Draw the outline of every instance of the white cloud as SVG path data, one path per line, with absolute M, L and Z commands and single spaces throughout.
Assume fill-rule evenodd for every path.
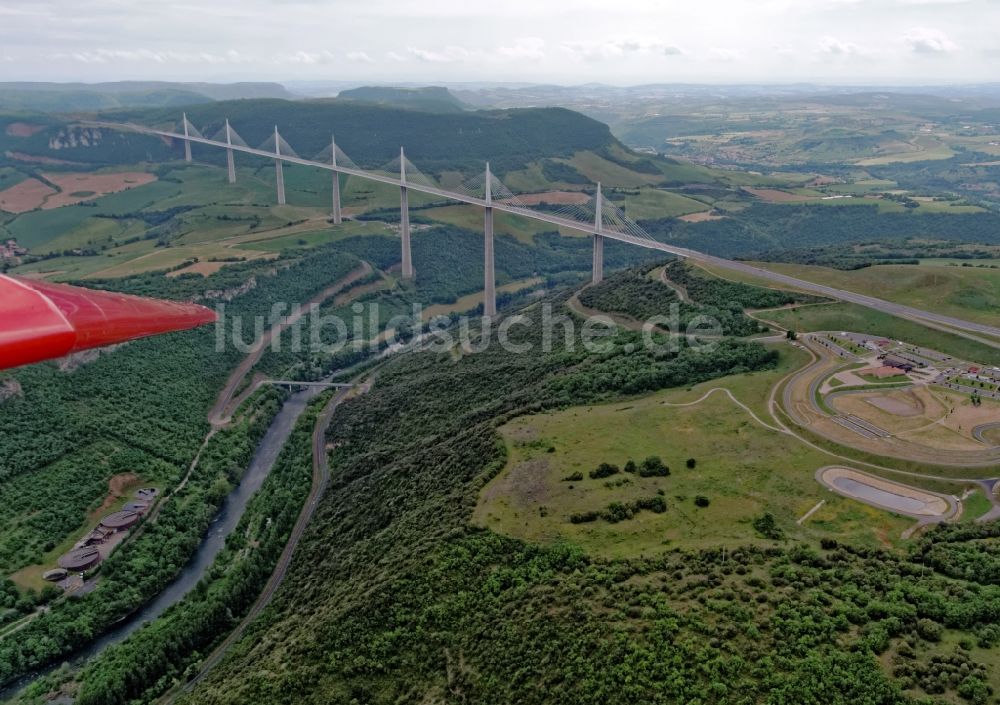
M 330 66 L 338 67 L 337 79 L 352 80 L 432 82 L 446 80 L 641 83 L 663 80 L 701 81 L 959 82 L 996 81 L 994 57 L 987 53 L 999 46 L 992 28 L 1000 26 L 1000 0 L 717 0 L 686 3 L 657 0 L 625 0 L 609 11 L 605 0 L 510 0 L 502 5 L 435 0 L 366 0 L 358 4 L 325 0 L 215 0 L 208 4 L 180 0 L 181 5 L 120 0 L 0 0 L 0 54 L 17 58 L 0 63 L 5 80 L 118 80 L 128 78 L 225 81 L 331 78 Z M 330 27 L 348 43 L 342 47 L 331 43 Z
M 733 49 L 717 47 L 713 47 L 709 51 L 710 58 L 715 61 L 726 62 L 733 62 L 740 58 L 739 52 Z
M 862 49 L 854 43 L 842 41 L 832 36 L 827 36 L 820 39 L 818 50 L 820 54 L 836 57 L 847 57 L 858 56 L 864 53 Z
M 336 58 L 334 54 L 328 50 L 315 51 L 313 52 L 301 50 L 290 54 L 278 55 L 273 61 L 278 64 L 290 64 L 313 65 L 328 63 L 333 62 Z
M 536 37 L 525 37 L 516 40 L 513 45 L 507 46 L 500 46 L 497 50 L 498 55 L 505 58 L 519 60 L 519 59 L 540 60 L 545 58 L 545 41 Z
M 601 61 L 632 56 L 661 55 L 672 56 L 684 54 L 683 50 L 676 46 L 630 38 L 615 39 L 596 42 L 568 42 L 560 45 L 560 49 L 577 59 L 581 59 L 589 61 Z
M 252 59 L 234 50 L 230 50 L 223 54 L 207 52 L 188 53 L 169 51 L 154 51 L 146 49 L 129 50 L 125 49 L 101 49 L 73 52 L 61 52 L 51 55 L 52 59 L 62 60 L 66 59 L 85 64 L 103 64 L 120 62 L 164 64 L 212 64 L 243 63 L 252 61 Z
M 914 28 L 903 34 L 903 40 L 913 52 L 920 54 L 944 54 L 954 52 L 959 49 L 958 45 L 954 42 L 942 31 L 929 28 Z
M 417 47 L 407 47 L 407 54 L 412 57 L 424 62 L 435 63 L 449 63 L 466 59 L 470 57 L 470 52 L 462 47 L 454 46 L 449 46 L 440 51 L 430 50 Z

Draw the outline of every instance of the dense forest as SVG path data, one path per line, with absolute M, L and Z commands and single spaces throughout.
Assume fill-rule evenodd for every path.
M 243 353 L 228 339 L 219 347 L 212 327 L 141 340 L 106 351 L 70 370 L 53 363 L 30 366 L 4 375 L 18 384 L 20 393 L 0 403 L 0 475 L 4 491 L 3 527 L 0 531 L 0 561 L 10 571 L 31 563 L 82 526 L 87 513 L 107 495 L 109 478 L 125 471 L 172 489 L 184 475 L 208 431 L 207 413 L 226 377 Z M 167 503 L 157 520 L 101 565 L 98 586 L 80 599 L 58 601 L 18 631 L 18 640 L 0 640 L 0 684 L 79 647 L 157 594 L 188 560 L 231 485 L 240 478 L 277 403 L 274 390 L 260 397 L 255 416 L 210 438 L 180 497 Z M 226 303 L 226 315 L 249 321 L 240 334 L 244 346 L 253 341 L 253 320 L 269 321 L 273 302 L 303 302 L 359 265 L 358 259 L 344 252 L 326 248 L 251 273 L 242 271 L 252 285 L 239 287 L 239 295 Z M 140 276 L 115 282 L 117 290 L 176 298 L 199 298 L 235 283 L 232 273 L 202 278 L 195 293 L 190 279 Z
M 718 256 L 752 258 L 769 251 L 787 248 L 804 248 L 873 241 L 897 241 L 906 238 L 924 238 L 969 243 L 1000 244 L 1000 213 L 880 213 L 877 206 L 857 205 L 788 205 L 755 203 L 744 210 L 722 219 L 697 223 L 688 223 L 671 218 L 641 221 L 641 225 L 659 239 Z
M 588 308 L 607 313 L 621 313 L 641 322 L 657 317 L 670 317 L 676 308 L 678 318 L 679 332 L 684 333 L 690 328 L 698 328 L 698 323 L 707 319 L 717 322 L 724 335 L 747 336 L 761 331 L 762 327 L 743 313 L 744 303 L 740 300 L 721 295 L 706 298 L 704 303 L 691 296 L 691 302 L 681 301 L 676 292 L 664 283 L 649 275 L 647 267 L 639 267 L 614 274 L 605 278 L 602 282 L 585 288 L 579 294 L 579 302 Z M 677 272 L 684 271 L 681 265 Z
M 207 137 L 214 137 L 228 117 L 234 130 L 251 146 L 256 147 L 272 136 L 276 124 L 285 140 L 303 157 L 310 158 L 329 147 L 332 133 L 336 132 L 338 145 L 360 165 L 374 168 L 398 157 L 400 144 L 406 147 L 408 157 L 430 172 L 453 169 L 479 171 L 488 160 L 499 175 L 543 158 L 568 157 L 581 150 L 595 150 L 618 144 L 605 124 L 561 107 L 465 112 L 431 112 L 339 99 L 313 100 L 249 99 L 201 103 L 185 107 L 189 120 Z M 179 153 L 156 137 L 105 131 L 100 148 L 80 146 L 60 149 L 61 158 L 92 164 L 129 163 L 176 158 Z M 176 127 L 182 113 L 179 107 L 122 109 L 106 111 L 101 116 L 104 120 Z M 11 140 L 0 131 L 0 147 L 32 154 L 51 155 L 48 140 L 68 123 L 39 116 L 47 128 L 30 137 Z M 34 116 L 22 115 L 0 120 L 0 127 L 6 122 L 32 120 Z M 203 152 L 211 160 L 224 159 L 224 154 Z
M 682 288 L 691 300 L 700 305 L 730 308 L 735 307 L 742 309 L 760 309 L 773 308 L 789 304 L 817 302 L 821 298 L 801 293 L 760 287 L 713 277 L 681 261 L 677 260 L 667 264 L 665 268 L 665 276 L 673 283 Z
M 416 354 L 398 357 L 383 369 L 373 390 L 341 408 L 330 430 L 333 479 L 273 605 L 204 682 L 182 700 L 186 705 L 265 702 L 278 704 L 440 702 L 511 703 L 823 703 L 827 705 L 901 705 L 944 693 L 970 703 L 987 703 L 991 697 L 982 660 L 1000 614 L 1000 587 L 955 559 L 943 573 L 938 551 L 965 551 L 996 529 L 973 525 L 931 532 L 909 553 L 852 548 L 833 541 L 810 547 L 775 538 L 769 545 L 724 552 L 667 550 L 656 559 L 597 560 L 568 545 L 528 545 L 467 524 L 480 489 L 505 463 L 506 454 L 495 428 L 515 415 L 653 389 L 770 364 L 764 348 L 746 342 L 727 342 L 707 357 L 685 350 L 668 358 L 622 352 L 637 334 L 619 331 L 612 352 L 597 356 L 558 350 L 549 355 L 518 356 L 495 348 L 458 359 L 448 355 Z M 533 340 L 527 327 L 517 342 Z
M 280 393 L 270 387 L 248 407 L 248 412 L 231 427 L 219 432 L 209 440 L 183 489 L 164 500 L 155 522 L 147 522 L 137 529 L 125 548 L 115 552 L 99 566 L 101 578 L 93 590 L 78 599 L 63 600 L 19 629 L 17 639 L 0 639 L 0 683 L 3 683 L 79 648 L 155 596 L 184 565 L 195 550 L 233 484 L 239 480 L 279 404 Z

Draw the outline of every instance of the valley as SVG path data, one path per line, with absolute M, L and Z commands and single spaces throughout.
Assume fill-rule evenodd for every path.
M 335 99 L 291 100 L 279 95 L 214 98 L 189 85 L 148 97 L 108 96 L 100 114 L 45 113 L 38 108 L 0 112 L 0 238 L 6 274 L 210 305 L 223 314 L 220 324 L 0 374 L 0 516 L 0 680 L 11 703 L 73 702 L 79 705 L 405 702 L 560 703 L 675 702 L 988 703 L 1000 686 L 995 623 L 1000 339 L 996 327 L 1000 219 L 989 189 L 988 141 L 953 132 L 955 117 L 941 118 L 928 134 L 905 98 L 853 98 L 824 117 L 839 126 L 827 137 L 797 100 L 746 99 L 747 115 L 718 117 L 715 103 L 640 120 L 625 105 L 610 125 L 562 107 L 472 110 L 466 91 L 361 89 Z M 110 491 L 126 477 L 162 492 L 153 510 L 67 593 L 42 579 L 53 562 L 128 498 Z M 217 140 L 228 119 L 241 144 L 273 151 L 275 128 L 300 157 L 327 163 L 335 127 L 338 165 L 381 176 L 383 183 L 287 162 L 280 205 L 273 158 L 236 149 L 235 183 L 227 183 L 225 151 L 194 141 L 189 163 L 181 139 L 107 128 L 125 120 L 174 133 L 180 106 L 204 138 Z M 494 175 L 495 253 L 483 244 L 482 173 L 487 159 Z M 595 268 L 594 237 L 584 227 L 602 206 L 608 227 L 602 267 Z M 407 149 L 409 231 L 400 212 L 400 143 Z M 353 384 L 350 389 L 289 392 L 271 381 Z M 488 263 L 495 267 L 497 313 L 490 316 L 482 289 Z M 407 276 L 401 249 L 406 231 L 415 275 Z M 639 231 L 652 237 L 652 250 L 628 244 Z M 330 213 L 335 178 L 344 219 Z

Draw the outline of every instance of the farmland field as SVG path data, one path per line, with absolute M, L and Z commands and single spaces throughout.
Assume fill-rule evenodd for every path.
M 996 270 L 972 267 L 939 267 L 904 265 L 882 265 L 848 271 L 816 266 L 775 263 L 755 263 L 760 267 L 817 283 L 869 295 L 926 310 L 982 323 L 993 324 L 997 322 L 997 312 L 1000 308 L 1000 277 Z

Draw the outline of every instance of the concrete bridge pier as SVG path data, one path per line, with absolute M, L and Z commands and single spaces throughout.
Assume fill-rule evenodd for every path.
M 342 223 L 340 184 L 338 172 L 334 171 L 332 177 L 332 220 L 334 224 L 338 224 Z M 337 167 L 337 162 L 335 138 L 331 137 L 331 162 L 332 166 Z
M 593 243 L 592 272 L 592 283 L 596 284 L 601 282 L 603 278 L 604 248 L 604 241 L 602 219 L 602 201 L 601 186 L 598 182 L 595 200 L 595 229 Z
M 278 205 L 286 205 L 285 189 L 283 175 L 282 162 L 280 158 L 275 160 L 277 192 L 277 199 Z M 277 126 L 275 126 L 275 154 L 280 157 L 280 139 Z
M 189 128 L 188 121 L 186 117 L 186 113 L 182 113 L 183 130 L 185 139 L 184 142 L 184 146 L 185 162 L 190 163 L 192 160 L 191 145 L 189 138 Z
M 412 262 L 410 229 L 408 207 L 408 190 L 406 186 L 405 157 L 402 146 L 400 152 L 400 177 L 401 185 L 400 189 L 401 197 L 400 231 L 402 246 L 402 279 L 413 279 L 414 273 Z
M 496 305 L 494 241 L 494 217 L 492 204 L 491 179 L 489 164 L 487 162 L 485 178 L 485 200 L 484 245 L 484 306 L 483 311 L 484 317 L 495 317 L 497 312 Z
M 225 123 L 226 141 L 229 146 L 226 151 L 227 153 L 228 183 L 233 184 L 236 182 L 236 177 L 234 157 L 234 153 L 231 147 L 232 144 L 231 129 L 227 118 Z

